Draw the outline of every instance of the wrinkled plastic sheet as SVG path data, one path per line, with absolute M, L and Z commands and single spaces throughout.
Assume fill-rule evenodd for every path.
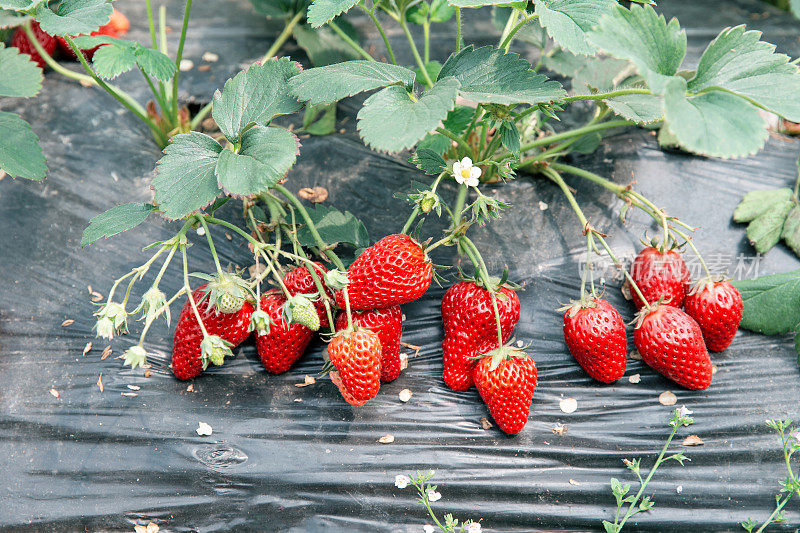
M 577 295 L 584 243 L 576 219 L 552 183 L 524 177 L 490 192 L 515 206 L 501 219 L 474 231 L 474 239 L 496 273 L 508 264 L 513 279 L 525 286 L 516 338 L 528 343 L 539 368 L 539 382 L 527 427 L 515 438 L 481 428 L 479 420 L 489 414 L 475 391 L 453 392 L 442 383 L 440 301 L 444 289 L 435 286 L 419 301 L 406 306 L 404 341 L 422 347 L 405 372 L 363 408 L 350 408 L 327 378 L 303 389 L 293 386 L 320 369 L 323 345 L 318 341 L 289 373 L 273 377 L 262 370 L 252 341 L 236 350 L 236 358 L 194 380 L 192 393 L 168 372 L 171 332 L 162 324 L 149 335 L 153 375 L 124 368 L 116 357 L 135 341 L 135 334 L 114 341 L 112 357 L 99 359 L 106 343 L 93 337 L 88 285 L 105 295 L 114 278 L 147 259 L 141 248 L 174 232 L 177 226 L 151 217 L 143 226 L 122 236 L 79 249 L 81 232 L 89 218 L 119 202 L 149 200 L 153 165 L 160 155 L 144 128 L 108 98 L 48 74 L 43 93 L 33 101 L 4 100 L 0 108 L 21 112 L 40 136 L 51 170 L 46 183 L 0 180 L 1 253 L 0 330 L 0 527 L 10 531 L 131 530 L 133 524 L 156 521 L 163 531 L 419 531 L 429 520 L 411 490 L 394 487 L 395 474 L 434 468 L 442 499 L 433 508 L 463 518 L 483 519 L 485 531 L 594 530 L 615 511 L 608 479 L 632 480 L 621 459 L 639 457 L 650 466 L 668 433 L 667 420 L 673 408 L 660 405 L 658 395 L 669 389 L 694 413 L 696 424 L 679 432 L 674 451 L 687 434 L 698 434 L 706 444 L 685 449 L 691 463 L 664 465 L 649 486 L 656 508 L 633 518 L 632 531 L 735 531 L 739 520 L 769 516 L 785 469 L 778 439 L 763 423 L 768 418 L 798 415 L 797 359 L 788 337 L 764 337 L 741 331 L 730 349 L 712 357 L 718 369 L 709 391 L 684 391 L 633 359 L 623 379 L 609 386 L 590 380 L 563 344 L 559 306 Z M 786 186 L 796 174 L 797 141 L 772 137 L 759 155 L 734 162 L 663 152 L 649 131 L 632 130 L 611 136 L 599 151 L 576 162 L 622 184 L 635 179 L 639 190 L 688 223 L 698 225 L 697 244 L 715 264 L 734 269 L 741 262 L 761 274 L 797 269 L 799 261 L 781 245 L 756 262 L 741 225 L 732 224 L 729 216 L 744 193 L 758 188 Z M 329 204 L 358 213 L 376 239 L 401 227 L 409 209 L 391 194 L 420 176 L 401 155 L 387 156 L 364 149 L 354 130 L 355 103 L 345 103 L 340 110 L 341 135 L 303 139 L 302 157 L 290 176 L 290 187 L 321 185 L 330 190 Z M 193 98 L 204 99 L 237 68 L 266 49 L 275 25 L 251 16 L 245 1 L 198 4 L 186 56 L 199 64 L 202 51 L 215 51 L 222 57 L 209 73 L 187 72 Z M 687 26 L 692 60 L 721 27 L 746 20 L 787 52 L 797 52 L 797 23 L 756 1 L 704 3 L 665 2 L 661 9 Z M 636 214 L 624 226 L 616 216 L 621 205 L 612 195 L 576 179 L 568 179 L 592 223 L 607 233 L 620 255 L 631 257 L 649 221 Z M 214 232 L 223 264 L 248 264 L 247 248 Z M 630 319 L 633 314 L 608 270 L 605 296 Z M 211 271 L 214 266 L 201 244 L 191 251 L 192 270 Z M 470 14 L 471 27 L 488 43 L 495 38 L 484 17 Z M 800 519 L 795 501 L 774 531 L 793 531 Z M 120 2 L 134 22 L 133 36 L 146 38 L 135 14 L 139 3 Z M 182 276 L 174 269 L 162 281 L 164 291 L 177 291 Z M 563 414 L 558 401 L 569 396 L 577 400 L 577 412 Z M 213 426 L 213 435 L 201 438 L 195 431 L 200 420 Z M 452 249 L 437 249 L 436 263 L 452 262 Z M 424 235 L 438 235 L 444 225 L 429 220 Z M 168 6 L 173 28 L 182 7 L 176 1 Z M 233 202 L 223 209 L 223 216 L 240 222 Z M 405 405 L 397 396 L 406 387 L 415 394 Z M 391 445 L 376 442 L 387 433 L 396 437 Z M 569 427 L 562 437 L 552 433 L 557 424 Z

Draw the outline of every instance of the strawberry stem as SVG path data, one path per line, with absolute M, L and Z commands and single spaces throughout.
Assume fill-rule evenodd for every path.
M 214 261 L 217 272 L 220 277 L 224 274 L 223 273 L 216 250 L 208 227 L 206 222 L 203 217 L 198 217 L 199 221 L 203 228 L 209 247 L 210 252 Z
M 183 263 L 184 290 L 187 292 L 189 301 L 204 337 L 209 336 L 201 317 L 189 283 L 187 253 L 186 255 L 187 242 L 185 234 L 180 236 L 179 244 L 181 251 Z
M 478 270 L 478 274 L 486 289 L 490 293 L 496 324 L 498 340 L 498 349 L 504 345 L 503 339 L 502 328 L 498 306 L 497 305 L 496 292 L 499 288 L 494 287 L 490 281 L 487 268 L 481 255 L 474 243 L 467 236 L 461 236 L 460 241 L 465 252 Z

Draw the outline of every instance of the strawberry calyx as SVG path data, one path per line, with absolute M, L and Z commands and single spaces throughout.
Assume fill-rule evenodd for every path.
M 580 310 L 590 308 L 597 308 L 597 298 L 592 296 L 585 296 L 579 300 L 571 300 L 569 304 L 563 305 L 556 310 L 563 312 L 569 311 L 569 317 L 574 317 Z
M 258 335 L 269 335 L 273 322 L 267 313 L 263 309 L 259 308 L 253 312 L 250 323 L 248 326 L 248 332 L 256 331 Z
M 517 348 L 513 339 L 510 342 L 498 348 L 496 348 L 484 354 L 479 354 L 472 359 L 478 360 L 489 357 L 491 357 L 490 371 L 496 370 L 501 362 L 509 360 L 513 358 L 520 358 L 524 359 L 529 357 L 524 350 L 528 347 Z
M 332 290 L 341 290 L 347 287 L 349 282 L 348 280 L 347 273 L 338 269 L 332 269 L 323 275 L 325 285 Z
M 729 281 L 731 279 L 721 275 L 716 275 L 712 274 L 701 279 L 696 282 L 691 288 L 688 293 L 688 295 L 692 295 L 712 288 L 718 283 L 725 281 Z
M 124 360 L 123 365 L 129 365 L 134 370 L 137 366 L 144 367 L 147 363 L 147 354 L 145 349 L 140 345 L 134 345 L 124 352 Z
M 221 366 L 224 362 L 224 358 L 233 355 L 231 349 L 233 346 L 232 342 L 227 341 L 216 335 L 207 335 L 201 343 L 201 359 L 203 371 L 207 368 L 210 363 L 217 366 Z
M 638 329 L 642 324 L 646 317 L 656 312 L 671 299 L 661 296 L 657 301 L 641 308 L 635 315 L 634 319 L 629 324 L 636 324 L 634 329 Z
M 200 301 L 203 302 L 208 298 L 213 305 L 216 313 L 222 313 L 229 314 L 239 312 L 246 301 L 256 302 L 256 296 L 252 290 L 242 277 L 235 273 L 226 273 L 220 272 L 213 276 L 197 273 L 192 275 L 208 281 L 202 297 Z

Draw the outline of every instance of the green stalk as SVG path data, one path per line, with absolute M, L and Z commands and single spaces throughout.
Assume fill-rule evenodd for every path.
M 187 292 L 189 301 L 204 337 L 209 336 L 201 317 L 190 286 L 188 272 L 188 263 L 186 251 L 186 240 L 184 235 L 181 239 L 180 246 L 183 262 L 184 290 Z
M 262 64 L 274 57 L 292 34 L 295 27 L 303 17 L 306 11 L 302 10 L 297 13 L 285 24 L 284 28 L 270 47 L 261 61 Z
M 498 43 L 498 48 L 505 48 L 507 38 L 512 28 L 516 26 L 519 14 L 516 10 L 512 8 L 511 12 L 508 17 L 505 25 Z
M 537 18 L 539 16 L 535 14 L 533 15 L 524 17 L 523 19 L 512 28 L 501 43 L 499 47 L 503 49 L 508 52 L 513 39 L 517 32 L 529 22 Z
M 436 130 L 439 133 L 449 138 L 454 141 L 463 149 L 470 153 L 472 152 L 472 148 L 460 137 L 454 134 L 448 130 L 442 127 L 437 127 Z
M 209 246 L 210 252 L 214 261 L 217 272 L 220 277 L 222 277 L 223 273 L 215 247 L 208 227 L 206 222 L 203 217 L 198 217 L 201 224 L 204 230 L 205 235 Z
M 426 65 L 430 62 L 430 22 L 426 20 L 427 21 L 423 24 L 424 42 L 424 61 Z
M 465 186 L 461 186 L 458 192 L 454 209 L 452 214 L 453 216 L 453 228 L 456 228 L 460 224 L 461 220 L 462 211 L 463 211 L 469 189 Z
M 461 48 L 462 38 L 462 24 L 461 9 L 460 7 L 456 7 L 455 19 L 456 23 L 456 44 L 455 51 L 459 52 Z
M 365 50 L 348 35 L 335 23 L 331 20 L 328 24 L 328 26 L 335 31 L 334 32 L 354 50 L 365 59 L 369 61 L 375 61 L 375 59 Z
M 358 5 L 366 12 L 371 19 L 374 24 L 379 32 L 383 40 L 388 53 L 392 64 L 397 64 L 396 61 L 393 49 L 385 32 L 379 20 L 375 14 L 374 9 L 370 10 L 365 7 L 360 3 Z
M 153 14 L 151 4 L 151 0 L 145 0 L 145 4 L 147 13 L 149 30 L 152 42 L 152 48 L 157 50 L 157 43 L 154 22 Z
M 504 345 L 503 339 L 502 328 L 499 311 L 497 304 L 495 291 L 491 285 L 489 278 L 488 271 L 484 261 L 479 251 L 472 241 L 466 235 L 459 238 L 463 246 L 462 247 L 479 271 L 479 276 L 484 284 L 486 290 L 490 292 L 496 325 L 498 341 L 498 349 Z
M 617 119 L 590 125 L 541 138 L 521 146 L 520 151 L 524 152 L 539 146 L 547 145 L 575 137 L 579 137 L 592 132 L 615 128 L 630 126 L 635 124 L 633 121 Z
M 93 85 L 98 85 L 92 77 L 77 73 L 64 67 L 54 60 L 43 48 L 36 38 L 31 29 L 31 22 L 29 21 L 24 24 L 21 27 L 36 51 L 42 58 L 48 66 L 58 73 L 82 83 L 87 83 Z
M 399 23 L 405 34 L 416 62 L 423 75 L 427 88 L 431 88 L 434 83 L 430 77 L 425 64 L 422 59 L 412 36 L 408 28 L 407 23 L 405 20 L 405 13 L 402 13 Z
M 174 123 L 178 125 L 178 84 L 180 72 L 180 64 L 182 57 L 189 20 L 192 3 L 192 0 L 186 0 L 185 8 L 179 40 L 177 52 L 175 61 L 176 69 L 172 82 L 172 94 L 173 112 L 175 120 Z
M 600 93 L 584 95 L 577 95 L 566 97 L 561 102 L 568 103 L 575 101 L 594 100 L 601 100 L 620 96 L 640 94 L 652 94 L 651 90 L 645 89 L 632 88 L 628 89 L 620 89 L 604 93 Z
M 159 106 L 163 113 L 166 113 L 169 108 L 166 102 L 162 97 L 161 93 L 157 90 L 151 79 L 141 67 L 139 67 L 139 70 L 145 79 L 151 91 L 159 105 Z M 170 122 L 173 127 L 178 125 L 177 122 Z

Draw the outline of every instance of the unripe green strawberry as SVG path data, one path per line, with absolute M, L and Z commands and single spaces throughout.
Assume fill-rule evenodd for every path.
M 201 351 L 201 359 L 204 371 L 210 363 L 219 366 L 223 365 L 225 356 L 232 356 L 231 348 L 233 344 L 216 335 L 209 335 L 204 338 L 200 345 Z
M 226 273 L 222 273 L 208 278 L 209 282 L 206 286 L 206 297 L 208 297 L 218 312 L 226 314 L 237 313 L 243 306 L 248 296 L 252 296 L 250 288 L 244 280 L 236 274 Z
M 296 295 L 288 299 L 284 306 L 284 315 L 288 324 L 299 324 L 304 326 L 313 331 L 318 331 L 320 327 L 320 319 L 316 307 L 312 301 L 302 295 Z

